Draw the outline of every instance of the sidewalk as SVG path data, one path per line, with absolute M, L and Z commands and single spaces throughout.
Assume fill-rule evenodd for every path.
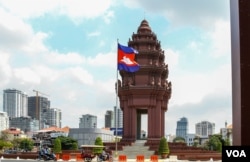
M 152 160 L 148 159 L 138 160 L 135 158 L 132 159 L 132 158 L 127 159 L 127 158 L 120 160 L 118 160 L 118 157 L 114 158 L 113 156 L 113 162 L 191 162 L 192 161 L 187 160 L 179 160 L 178 161 L 177 156 L 170 156 L 170 158 L 164 159 L 159 158 L 159 159 Z M 196 160 L 195 162 L 221 162 L 221 160 L 213 160 L 211 157 L 211 159 L 206 161 L 202 160 L 203 161 L 199 160 Z M 92 159 L 92 162 L 98 162 L 97 158 L 95 157 L 96 158 Z M 75 159 L 69 159 L 71 160 L 66 160 L 69 161 L 78 161 Z M 59 159 L 56 161 L 63 161 L 65 160 Z M 193 162 L 194 162 L 193 160 L 192 162 Z
M 188 160 L 178 160 L 164 159 L 159 159 L 158 162 L 191 162 Z M 205 161 L 201 160 L 203 161 L 198 160 L 196 161 L 195 162 L 221 162 L 221 160 L 214 161 L 208 160 L 209 161 Z M 136 162 L 136 159 L 128 159 L 127 162 Z M 144 162 L 151 162 L 150 159 L 145 159 Z M 114 160 L 114 162 L 119 162 L 115 160 Z M 195 161 L 192 161 L 192 162 L 193 162 Z
M 172 157 L 165 159 L 158 159 L 158 162 L 192 162 L 188 160 L 178 160 L 176 156 L 172 156 Z M 211 159 L 207 161 L 201 160 L 203 161 L 198 160 L 194 162 L 220 162 L 222 161 L 220 160 L 215 160 Z M 130 162 L 137 162 L 137 159 L 128 159 L 125 161 Z M 143 161 L 138 161 L 138 162 L 152 162 L 150 159 L 146 159 Z M 113 162 L 119 162 L 118 159 L 114 159 Z M 123 160 L 122 162 L 124 162 Z M 195 161 L 192 161 L 193 162 Z
M 164 159 L 159 159 L 158 162 L 191 162 L 187 160 L 178 160 Z M 196 161 L 195 162 L 221 162 L 221 160 L 214 161 L 208 160 L 209 161 L 205 161 L 201 160 L 203 161 L 198 160 Z M 136 159 L 127 159 L 127 162 L 136 162 Z M 151 162 L 150 159 L 145 159 L 144 162 Z M 92 162 L 97 162 L 97 160 L 95 159 L 93 159 Z M 64 161 L 62 159 L 58 159 L 57 161 Z M 113 162 L 120 162 L 117 160 L 113 160 Z M 74 159 L 70 159 L 72 160 L 68 160 L 71 161 L 77 161 Z M 192 162 L 194 162 L 195 161 L 192 161 Z

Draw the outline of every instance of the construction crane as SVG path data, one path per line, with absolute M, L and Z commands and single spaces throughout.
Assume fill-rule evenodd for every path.
M 39 94 L 47 96 L 50 96 L 37 90 L 33 90 L 33 92 L 36 92 L 36 104 L 35 102 L 36 106 L 35 108 L 36 110 L 36 114 L 37 120 L 39 120 L 40 123 L 40 115 L 39 111 L 40 113 L 38 106 L 38 100 Z

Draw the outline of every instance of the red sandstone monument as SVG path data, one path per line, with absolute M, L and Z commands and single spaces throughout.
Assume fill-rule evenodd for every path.
M 140 138 L 141 130 L 141 114 L 148 114 L 148 121 L 147 125 L 148 129 L 147 144 L 159 143 L 160 138 L 165 135 L 165 113 L 168 108 L 168 101 L 171 96 L 171 83 L 167 80 L 169 71 L 168 70 L 168 66 L 165 62 L 165 56 L 164 52 L 161 48 L 160 41 L 157 40 L 157 36 L 151 29 L 147 21 L 143 20 L 138 28 L 137 33 L 133 33 L 132 38 L 133 39 L 129 39 L 128 46 L 134 48 L 139 52 L 136 56 L 135 60 L 139 63 L 140 67 L 139 71 L 132 73 L 124 71 L 120 71 L 121 80 L 118 81 L 118 94 L 120 102 L 120 106 L 123 112 L 123 136 L 122 141 L 126 142 L 131 143 Z
M 118 142 L 118 150 L 123 150 L 124 145 L 133 145 L 132 143 L 141 138 L 140 134 L 141 132 L 141 114 L 148 114 L 148 133 L 146 145 L 150 146 L 148 150 L 153 150 L 157 154 L 160 138 L 165 135 L 165 113 L 168 108 L 168 102 L 171 96 L 172 87 L 170 82 L 168 80 L 168 66 L 165 62 L 165 55 L 161 47 L 160 41 L 157 40 L 157 36 L 151 29 L 147 21 L 143 20 L 138 28 L 137 33 L 133 33 L 132 38 L 128 42 L 128 46 L 134 48 L 140 53 L 136 55 L 135 61 L 140 65 L 139 71 L 133 72 L 119 71 L 122 80 L 118 80 L 118 95 L 120 102 L 120 106 L 123 112 L 123 136 L 121 142 Z M 208 160 L 212 158 L 215 160 L 221 160 L 221 153 L 213 151 L 204 150 L 193 146 L 187 146 L 186 143 L 169 143 L 170 151 L 170 155 L 174 155 L 178 157 L 179 160 Z M 110 150 L 115 150 L 114 143 L 105 142 L 105 146 L 108 146 Z

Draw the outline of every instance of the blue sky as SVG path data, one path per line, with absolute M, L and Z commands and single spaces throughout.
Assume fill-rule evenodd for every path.
M 51 107 L 60 108 L 63 113 L 63 126 L 78 127 L 80 115 L 90 113 L 98 116 L 98 128 L 104 127 L 104 115 L 107 110 L 112 110 L 115 105 L 116 56 L 117 38 L 121 44 L 126 45 L 132 34 L 137 32 L 138 27 L 144 18 L 148 21 L 152 30 L 157 36 L 166 55 L 165 61 L 169 66 L 169 79 L 172 83 L 173 87 L 172 97 L 169 102 L 169 108 L 166 114 L 166 134 L 175 134 L 176 122 L 182 117 L 187 117 L 189 121 L 189 133 L 195 133 L 194 124 L 203 120 L 216 123 L 216 133 L 223 126 L 226 120 L 230 125 L 232 121 L 231 86 L 231 68 L 230 13 L 228 0 L 212 0 L 208 1 L 192 0 L 187 1 L 175 0 L 122 0 L 107 0 L 103 1 L 95 0 L 90 1 L 70 0 L 38 0 L 35 4 L 31 1 L 25 0 L 19 2 L 12 0 L 0 0 L 0 89 L 15 88 L 25 92 L 30 96 L 34 96 L 33 88 L 49 95 L 51 102 Z M 0 98 L 0 104 L 2 109 L 2 98 Z

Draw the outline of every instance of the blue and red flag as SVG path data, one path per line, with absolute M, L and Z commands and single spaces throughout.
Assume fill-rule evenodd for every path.
M 118 42 L 118 70 L 123 70 L 129 72 L 134 72 L 138 71 L 140 67 L 138 63 L 134 60 L 135 58 L 135 54 L 138 54 L 138 51 L 130 47 L 125 46 L 121 45 Z

